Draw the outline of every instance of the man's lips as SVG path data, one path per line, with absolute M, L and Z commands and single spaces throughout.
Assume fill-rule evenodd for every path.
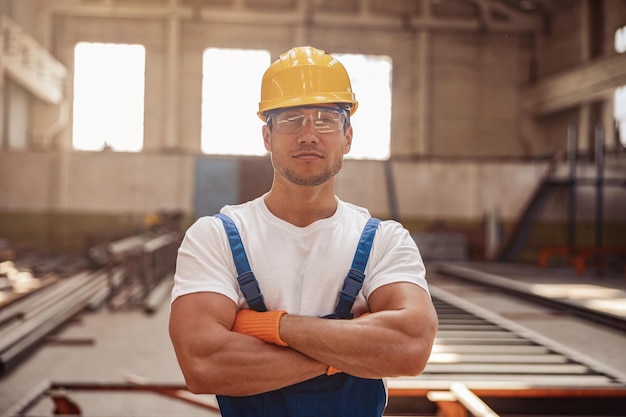
M 321 153 L 312 151 L 302 151 L 292 154 L 293 158 L 302 159 L 319 159 L 324 157 Z

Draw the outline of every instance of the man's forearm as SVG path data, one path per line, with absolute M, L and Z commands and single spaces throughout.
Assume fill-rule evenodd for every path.
M 417 329 L 408 332 L 405 325 L 396 324 L 406 320 L 402 311 L 385 311 L 352 320 L 330 320 L 290 315 L 286 315 L 281 319 L 280 330 L 281 337 L 292 348 L 319 361 L 356 376 L 367 378 L 374 378 L 400 375 L 417 374 L 421 372 L 430 352 L 429 337 L 422 342 Z
M 277 389 L 310 379 L 326 372 L 326 365 L 292 349 L 284 347 L 277 347 L 250 336 L 238 334 L 231 332 L 235 336 L 227 338 L 232 340 L 227 348 L 221 349 L 208 357 L 196 357 L 188 361 L 187 365 L 183 369 L 189 389 L 194 392 L 236 396 L 252 395 Z

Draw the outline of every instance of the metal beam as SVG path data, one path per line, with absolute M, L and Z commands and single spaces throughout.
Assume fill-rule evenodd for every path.
M 294 9 L 283 11 L 250 10 L 237 1 L 230 7 L 202 5 L 199 12 L 191 6 L 186 6 L 174 1 L 166 5 L 157 5 L 146 7 L 126 6 L 121 3 L 113 5 L 108 4 L 50 5 L 54 15 L 132 18 L 143 19 L 161 19 L 176 18 L 188 20 L 200 18 L 203 22 L 242 24 L 275 25 L 296 25 L 308 23 L 318 27 L 360 28 L 390 30 L 407 30 L 407 16 L 400 14 L 383 14 L 372 11 L 370 3 L 364 0 L 357 14 L 340 14 L 315 10 L 307 6 L 309 0 L 298 0 Z M 483 17 L 487 16 L 490 20 L 488 30 L 499 33 L 534 33 L 538 28 L 538 21 L 534 18 L 520 15 L 509 9 L 503 9 L 502 6 L 492 0 L 479 0 L 483 7 Z M 422 16 L 410 16 L 410 29 L 424 29 L 462 31 L 478 31 L 485 28 L 484 19 L 479 16 L 475 18 L 444 18 L 426 14 Z M 490 17 L 494 11 L 506 15 L 508 21 L 495 21 Z M 467 0 L 474 3 L 478 0 Z
M 626 84 L 626 54 L 620 54 L 605 58 L 598 59 L 553 76 L 545 78 L 533 85 L 526 87 L 522 92 L 522 107 L 526 112 L 538 116 L 546 115 L 579 105 L 613 97 L 615 89 Z
M 0 78 L 5 73 L 24 88 L 43 101 L 50 104 L 59 104 L 64 98 L 64 84 L 67 74 L 66 68 L 42 46 L 29 35 L 18 25 L 8 17 L 0 13 L 0 25 L 3 42 L 0 51 L 2 65 L 0 65 Z

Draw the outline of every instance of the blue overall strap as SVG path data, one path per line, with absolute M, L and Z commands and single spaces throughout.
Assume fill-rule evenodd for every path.
M 233 220 L 225 214 L 219 213 L 214 216 L 219 218 L 222 222 L 228 238 L 231 250 L 238 275 L 237 280 L 240 288 L 250 309 L 261 312 L 267 311 L 257 280 L 252 271 L 238 230 Z
M 365 276 L 364 272 L 368 261 L 373 241 L 380 219 L 374 218 L 370 218 L 366 224 L 361 235 L 355 254 L 351 268 L 345 278 L 343 286 L 339 296 L 339 300 L 332 318 L 349 318 L 352 316 L 351 309 L 362 287 Z

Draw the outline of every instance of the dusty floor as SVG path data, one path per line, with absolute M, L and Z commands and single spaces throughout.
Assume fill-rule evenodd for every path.
M 0 378 L 0 417 L 25 405 L 18 403 L 47 381 L 70 382 L 123 383 L 127 375 L 139 375 L 154 383 L 182 384 L 183 380 L 167 334 L 168 304 L 167 298 L 157 311 L 150 315 L 142 311 L 111 311 L 105 308 L 92 312 L 84 312 L 55 335 L 55 342 L 46 343 L 26 358 L 20 365 Z M 429 277 L 430 283 L 542 334 L 585 356 L 626 375 L 626 333 L 618 331 L 567 315 L 547 315 L 544 307 L 518 300 L 494 290 L 469 290 L 461 280 L 433 273 Z M 80 405 L 85 415 L 131 416 L 216 415 L 206 409 L 184 403 L 153 392 L 117 392 L 98 391 L 87 393 L 69 393 Z M 31 410 L 31 415 L 50 415 L 54 406 L 47 397 Z M 604 285 L 591 275 L 587 282 L 595 285 Z M 558 277 L 558 283 L 567 283 L 566 278 Z M 524 281 L 524 276 L 516 276 L 517 280 Z

